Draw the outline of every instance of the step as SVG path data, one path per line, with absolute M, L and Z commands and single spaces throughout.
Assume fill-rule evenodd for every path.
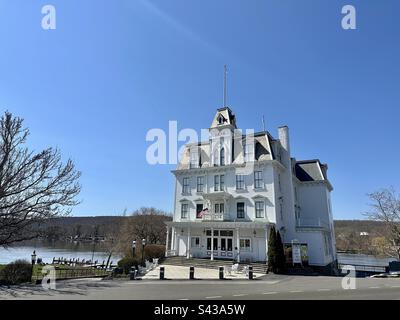
M 191 266 L 212 269 L 217 269 L 221 266 L 232 266 L 232 260 L 216 260 L 204 259 L 192 258 L 188 259 L 184 257 L 167 257 L 161 264 L 168 265 L 187 266 Z M 267 265 L 262 263 L 240 263 L 241 266 L 247 265 L 251 265 L 253 267 L 253 271 L 257 273 L 263 273 L 263 274 L 267 273 Z

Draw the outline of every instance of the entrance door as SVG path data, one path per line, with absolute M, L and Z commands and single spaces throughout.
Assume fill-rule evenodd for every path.
M 233 238 L 231 237 L 221 237 L 220 240 L 220 256 L 223 258 L 232 258 L 233 256 Z
M 219 239 L 218 237 L 214 237 L 213 242 L 213 253 L 214 257 L 217 257 L 219 254 Z M 211 247 L 212 239 L 211 237 L 207 237 L 207 255 L 210 256 L 211 256 Z

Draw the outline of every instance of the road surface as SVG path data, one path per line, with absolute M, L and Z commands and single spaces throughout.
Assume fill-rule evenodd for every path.
M 335 277 L 278 276 L 274 275 L 269 275 L 261 279 L 252 281 L 248 280 L 163 280 L 115 281 L 93 279 L 89 280 L 79 280 L 58 282 L 56 290 L 45 290 L 40 286 L 25 286 L 10 288 L 0 287 L 0 300 L 5 299 L 82 299 L 97 300 L 101 299 L 136 300 L 238 300 L 301 299 L 400 299 L 400 278 L 370 278 L 356 279 L 356 290 L 344 290 L 341 285 L 343 278 Z

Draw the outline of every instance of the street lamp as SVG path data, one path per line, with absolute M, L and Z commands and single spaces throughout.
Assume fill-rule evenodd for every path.
M 32 279 L 33 275 L 34 266 L 36 262 L 36 258 L 37 256 L 35 250 L 34 250 L 31 256 L 31 261 L 32 265 L 31 272 L 31 277 Z
M 142 239 L 142 266 L 144 262 L 144 250 L 146 243 L 146 239 Z
M 132 251 L 133 257 L 135 257 L 136 251 L 136 240 L 133 240 L 132 243 Z

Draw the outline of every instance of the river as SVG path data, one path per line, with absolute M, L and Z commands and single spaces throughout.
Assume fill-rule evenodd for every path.
M 51 263 L 54 257 L 58 258 L 63 257 L 69 259 L 76 258 L 88 260 L 97 260 L 101 262 L 108 259 L 108 251 L 103 243 L 84 243 L 62 242 L 32 241 L 5 248 L 0 247 L 0 264 L 6 264 L 19 259 L 31 261 L 31 255 L 35 249 L 37 257 L 42 259 L 43 262 L 47 263 Z M 121 258 L 118 254 L 113 254 L 111 258 L 114 265 Z

